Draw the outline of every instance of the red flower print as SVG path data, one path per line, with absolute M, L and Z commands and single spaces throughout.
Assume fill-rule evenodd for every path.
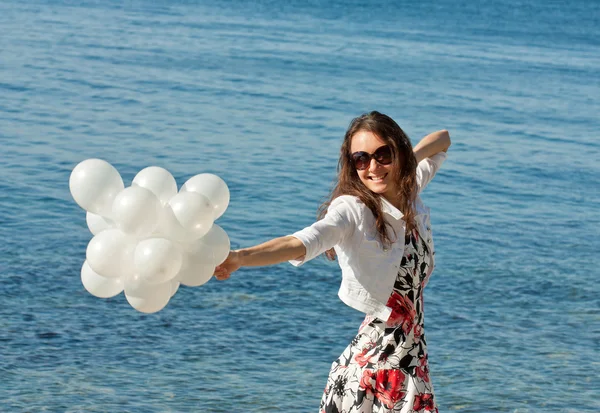
M 395 291 L 394 291 L 386 304 L 391 307 L 392 311 L 388 319 L 387 324 L 393 327 L 401 326 L 405 334 L 407 335 L 413 327 L 416 311 L 412 302 L 408 297 L 402 295 Z
M 406 378 L 405 374 L 401 370 L 396 369 L 392 370 L 380 370 L 376 373 L 375 396 L 378 399 L 389 409 L 393 409 L 398 402 L 404 398 L 405 394 L 402 390 L 404 389 L 404 382 Z
M 364 367 L 368 362 L 370 357 L 366 356 L 366 354 L 368 351 L 368 349 L 363 349 L 362 351 L 355 356 L 355 360 L 360 367 Z
M 414 343 L 417 344 L 419 343 L 423 332 L 422 326 L 420 324 L 416 324 L 414 327 L 413 331 Z
M 361 378 L 360 384 L 359 386 L 364 389 L 368 393 L 372 393 L 374 392 L 374 388 L 373 384 L 375 381 L 375 373 L 372 371 L 367 369 L 363 371 L 363 374 Z
M 371 351 L 376 345 L 376 343 L 371 342 L 369 343 L 363 347 L 362 351 L 355 356 L 354 359 L 360 367 L 364 367 L 369 361 L 372 356 L 372 355 L 367 356 L 367 353 Z
M 424 410 L 428 411 L 432 411 L 436 410 L 434 403 L 434 399 L 433 394 L 416 394 L 414 401 L 413 410 L 418 411 Z
M 427 359 L 426 355 L 425 357 L 421 357 L 418 362 L 418 364 L 415 369 L 417 377 L 418 377 L 425 382 L 430 382 L 429 373 Z

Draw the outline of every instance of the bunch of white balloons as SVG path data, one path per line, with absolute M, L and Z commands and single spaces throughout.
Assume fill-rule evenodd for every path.
M 141 170 L 134 178 L 131 186 L 126 188 L 118 171 L 108 162 L 98 159 L 88 159 L 76 165 L 71 174 L 69 184 L 71 193 L 77 204 L 87 211 L 86 220 L 93 237 L 87 246 L 86 258 L 81 271 L 81 280 L 86 290 L 93 295 L 102 298 L 113 297 L 124 291 L 127 300 L 136 310 L 146 313 L 157 312 L 166 306 L 181 284 L 188 286 L 199 286 L 205 283 L 212 277 L 215 267 L 227 258 L 230 248 L 229 238 L 224 230 L 213 222 L 224 213 L 229 203 L 230 195 L 227 185 L 220 177 L 207 173 L 197 175 L 186 181 L 179 191 L 174 177 L 165 169 L 153 166 Z

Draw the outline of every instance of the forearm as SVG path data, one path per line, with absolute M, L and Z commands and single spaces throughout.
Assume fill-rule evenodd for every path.
M 286 236 L 284 237 L 276 238 L 253 247 L 242 249 L 236 251 L 239 257 L 241 266 L 262 266 L 280 263 L 286 261 L 300 258 L 304 256 L 307 251 L 301 241 L 292 236 Z
M 432 156 L 440 152 L 446 152 L 451 144 L 450 137 L 447 130 L 441 130 L 432 133 L 424 137 L 414 148 L 414 152 L 418 162 L 424 159 Z

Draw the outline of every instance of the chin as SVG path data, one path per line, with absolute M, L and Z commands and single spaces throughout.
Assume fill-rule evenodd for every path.
M 382 195 L 383 194 L 387 191 L 387 186 L 381 186 L 377 185 L 379 186 L 367 186 L 368 189 L 372 192 L 376 194 Z

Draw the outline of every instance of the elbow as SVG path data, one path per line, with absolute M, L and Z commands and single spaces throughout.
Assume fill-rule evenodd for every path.
M 307 249 L 303 242 L 294 235 L 284 237 L 287 243 L 286 247 L 289 249 L 289 255 L 292 256 L 294 260 L 303 261 L 306 256 Z
M 444 147 L 442 151 L 444 152 L 448 152 L 447 151 L 451 145 L 451 141 L 449 132 L 447 132 L 449 131 L 445 129 L 438 132 L 441 134 L 443 141 Z

